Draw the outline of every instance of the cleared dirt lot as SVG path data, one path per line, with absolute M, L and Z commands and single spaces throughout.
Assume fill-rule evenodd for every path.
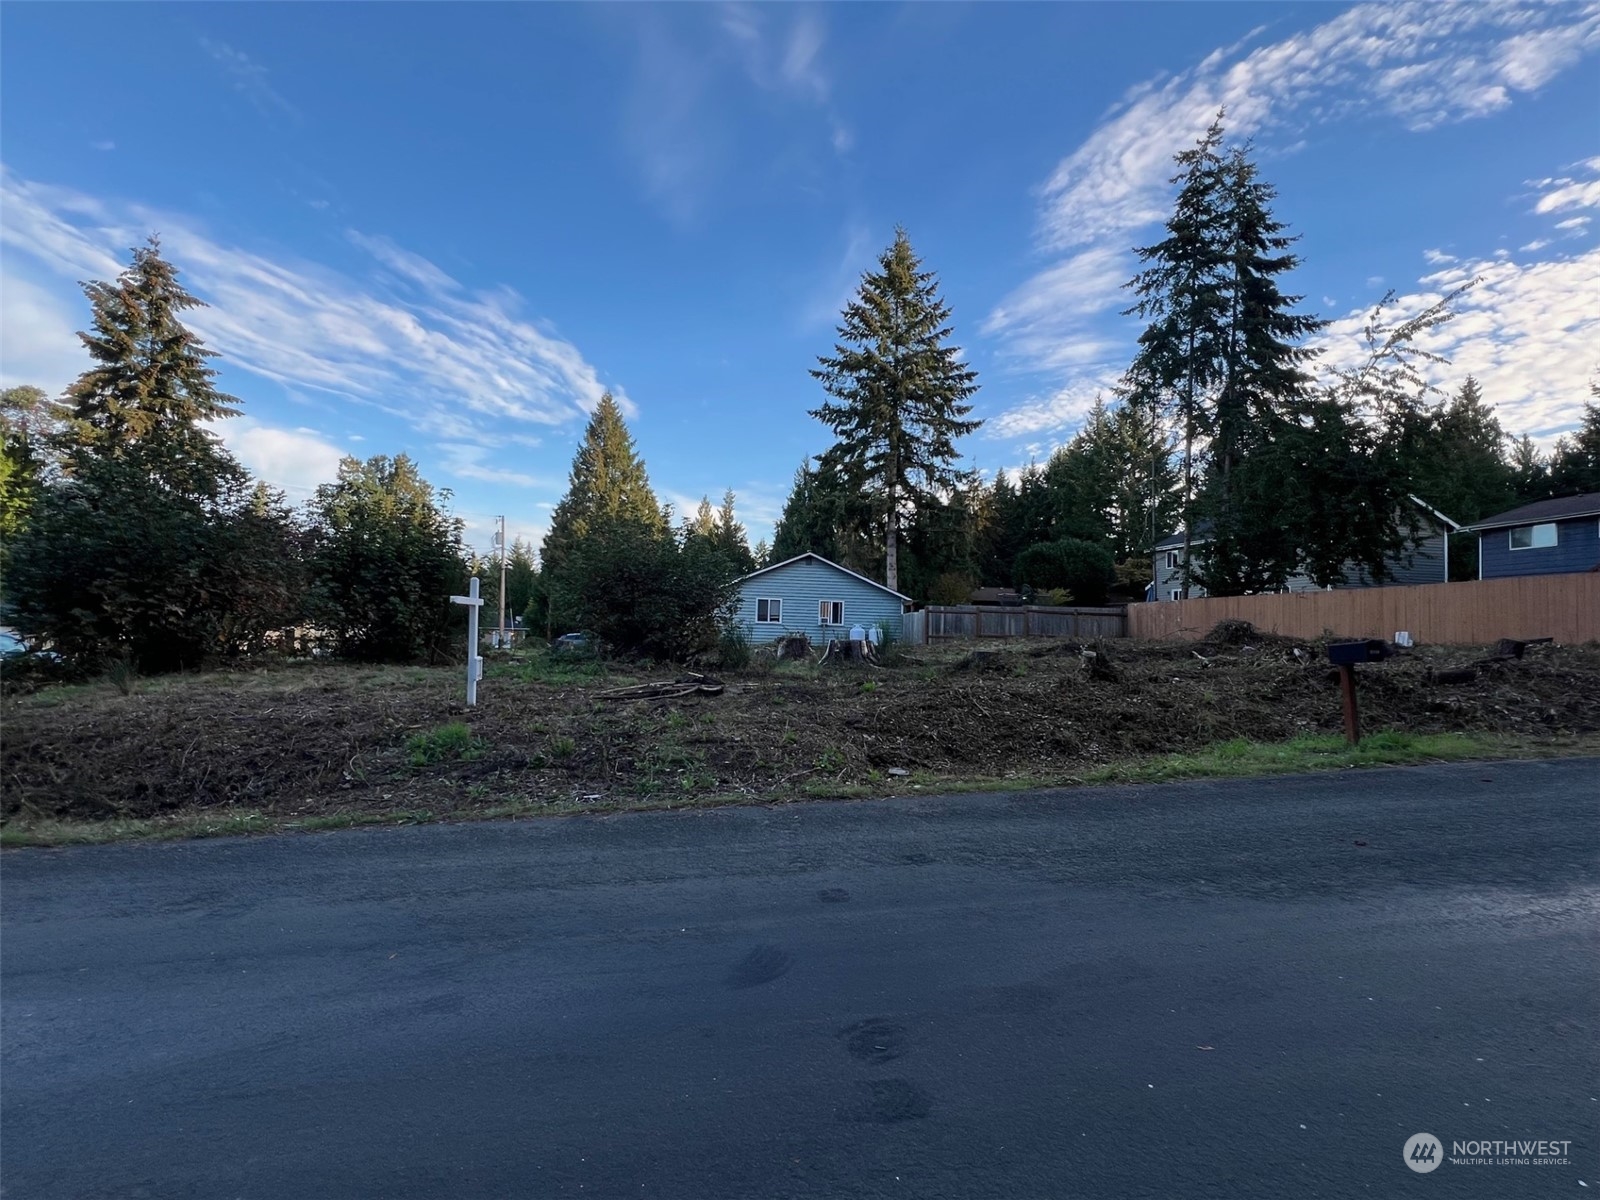
M 476 710 L 463 708 L 460 669 L 367 668 L 313 664 L 140 682 L 129 695 L 107 684 L 52 688 L 4 700 L 4 812 L 7 819 L 101 821 L 210 810 L 256 812 L 278 822 L 336 814 L 416 811 L 434 818 L 485 810 L 562 811 L 810 795 L 870 795 L 957 782 L 1066 783 L 1106 765 L 1195 750 L 1236 739 L 1273 743 L 1341 728 L 1338 686 L 1323 646 L 1220 628 L 1203 643 L 992 643 L 912 652 L 884 668 L 762 664 L 727 676 L 722 695 L 618 704 L 600 695 L 620 685 L 674 677 L 670 669 L 553 661 L 542 653 L 490 663 Z M 1365 729 L 1494 735 L 1533 748 L 1588 742 L 1600 728 L 1600 647 L 1532 646 L 1521 660 L 1488 661 L 1486 650 L 1429 647 L 1359 671 Z

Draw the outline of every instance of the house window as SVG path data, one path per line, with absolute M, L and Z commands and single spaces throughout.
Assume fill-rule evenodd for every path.
M 1558 537 L 1556 524 L 1552 523 L 1513 527 L 1510 532 L 1510 550 L 1553 547 L 1557 545 Z
M 1183 592 L 1181 588 L 1175 588 L 1170 590 L 1169 599 L 1173 601 L 1178 601 L 1183 599 Z
M 1179 565 L 1179 556 L 1177 551 L 1168 551 L 1166 557 L 1166 570 L 1171 571 L 1176 570 Z
M 823 626 L 840 626 L 844 624 L 843 603 L 838 601 L 820 601 L 819 606 L 819 623 Z
M 758 623 L 782 623 L 782 599 L 771 599 L 763 598 L 757 600 L 757 610 L 756 619 Z

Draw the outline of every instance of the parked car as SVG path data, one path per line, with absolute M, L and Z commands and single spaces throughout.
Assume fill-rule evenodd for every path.
M 565 653 L 572 654 L 592 655 L 598 652 L 599 645 L 598 640 L 593 634 L 586 632 L 572 632 L 559 636 L 551 642 L 552 653 L 559 654 Z

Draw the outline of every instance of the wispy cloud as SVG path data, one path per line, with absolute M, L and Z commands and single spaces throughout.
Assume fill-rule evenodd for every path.
M 640 11 L 634 25 L 639 47 L 639 64 L 624 126 L 624 138 L 641 171 L 647 192 L 676 223 L 687 224 L 699 216 L 726 168 L 732 136 L 726 84 L 730 76 L 820 115 L 827 125 L 828 143 L 841 156 L 854 148 L 854 134 L 833 100 L 833 83 L 823 61 L 827 33 L 818 9 L 766 5 L 727 4 L 717 7 Z
M 322 265 L 226 244 L 188 218 L 24 181 L 7 172 L 0 176 L 6 301 L 28 306 L 11 316 L 61 324 L 36 297 L 42 283 L 113 277 L 123 268 L 127 248 L 156 230 L 193 291 L 211 306 L 192 313 L 192 326 L 235 367 L 295 389 L 375 406 L 436 440 L 492 445 L 543 427 L 565 425 L 593 410 L 605 388 L 595 367 L 547 324 L 522 315 L 523 300 L 510 289 L 471 292 L 434 264 L 381 238 L 353 234 L 351 239 L 374 256 L 371 276 L 345 274 Z M 32 278 L 36 291 L 13 292 L 13 280 Z M 623 391 L 611 388 L 627 413 L 637 412 Z M 24 258 L 33 269 L 28 276 L 17 269 Z
M 1416 344 L 1450 359 L 1450 364 L 1428 369 L 1433 381 L 1449 391 L 1470 373 L 1480 380 L 1486 399 L 1496 405 L 1502 425 L 1518 436 L 1525 432 L 1544 442 L 1577 424 L 1590 382 L 1600 365 L 1600 248 L 1568 259 L 1520 264 L 1503 255 L 1456 262 L 1421 278 L 1417 290 L 1398 297 L 1395 312 L 1406 316 L 1421 311 L 1464 283 L 1478 281 L 1457 303 L 1457 318 L 1426 333 Z M 1359 310 L 1331 323 L 1320 342 L 1331 364 L 1352 365 L 1360 358 L 1361 333 L 1368 313 Z
M 1063 382 L 1056 395 L 1077 396 L 1104 379 L 1103 334 L 1110 310 L 1127 307 L 1122 285 L 1137 267 L 1130 249 L 1137 233 L 1165 217 L 1173 154 L 1196 141 L 1219 108 L 1226 107 L 1229 133 L 1297 143 L 1308 129 L 1364 113 L 1388 116 L 1414 132 L 1485 116 L 1511 104 L 1517 94 L 1535 91 L 1600 47 L 1600 4 L 1523 6 L 1459 3 L 1357 5 L 1308 31 L 1256 46 L 1261 30 L 1171 77 L 1152 79 L 1130 90 L 1085 141 L 1059 164 L 1039 189 L 1038 245 L 1056 260 L 1010 294 L 987 318 L 985 332 L 1000 339 L 1006 357 L 1019 369 L 1052 373 Z M 1559 212 L 1595 203 L 1589 183 L 1565 178 L 1543 181 L 1540 212 Z M 1072 403 L 1051 400 L 1030 401 L 992 422 L 993 429 L 1041 428 L 1052 412 L 1081 415 Z M 1450 258 L 1435 249 L 1437 266 Z
M 1600 208 L 1600 157 L 1594 157 L 1577 164 L 1578 175 L 1586 173 L 1590 178 L 1563 176 L 1530 181 L 1529 185 L 1540 193 L 1533 210 L 1539 214 L 1554 214 L 1577 209 Z
M 300 120 L 300 111 L 278 92 L 269 82 L 267 69 L 224 41 L 202 37 L 199 42 L 203 50 L 227 75 L 234 89 L 266 116 L 281 115 Z
M 106 152 L 115 150 L 116 144 L 113 140 L 105 139 L 103 140 L 95 140 L 90 143 L 90 148 L 97 151 Z
M 1484 116 L 1511 104 L 1514 93 L 1535 90 L 1600 46 L 1600 5 L 1520 6 L 1480 4 L 1415 3 L 1392 5 L 1358 5 L 1314 29 L 1241 55 L 1216 55 L 1160 84 L 1148 83 L 1132 90 L 1080 148 L 1061 162 L 1042 189 L 1041 238 L 1048 247 L 1070 247 L 1125 233 L 1162 218 L 1173 154 L 1196 140 L 1218 108 L 1227 107 L 1230 132 L 1243 136 L 1270 128 L 1296 130 L 1373 109 L 1397 117 L 1413 131 Z

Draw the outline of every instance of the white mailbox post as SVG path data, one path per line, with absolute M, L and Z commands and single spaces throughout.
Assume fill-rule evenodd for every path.
M 482 678 L 483 661 L 478 653 L 479 631 L 479 611 L 484 602 L 480 596 L 480 580 L 474 576 L 469 582 L 469 594 L 465 596 L 451 595 L 452 602 L 468 606 L 468 648 L 466 667 L 467 706 L 475 706 L 478 681 Z

